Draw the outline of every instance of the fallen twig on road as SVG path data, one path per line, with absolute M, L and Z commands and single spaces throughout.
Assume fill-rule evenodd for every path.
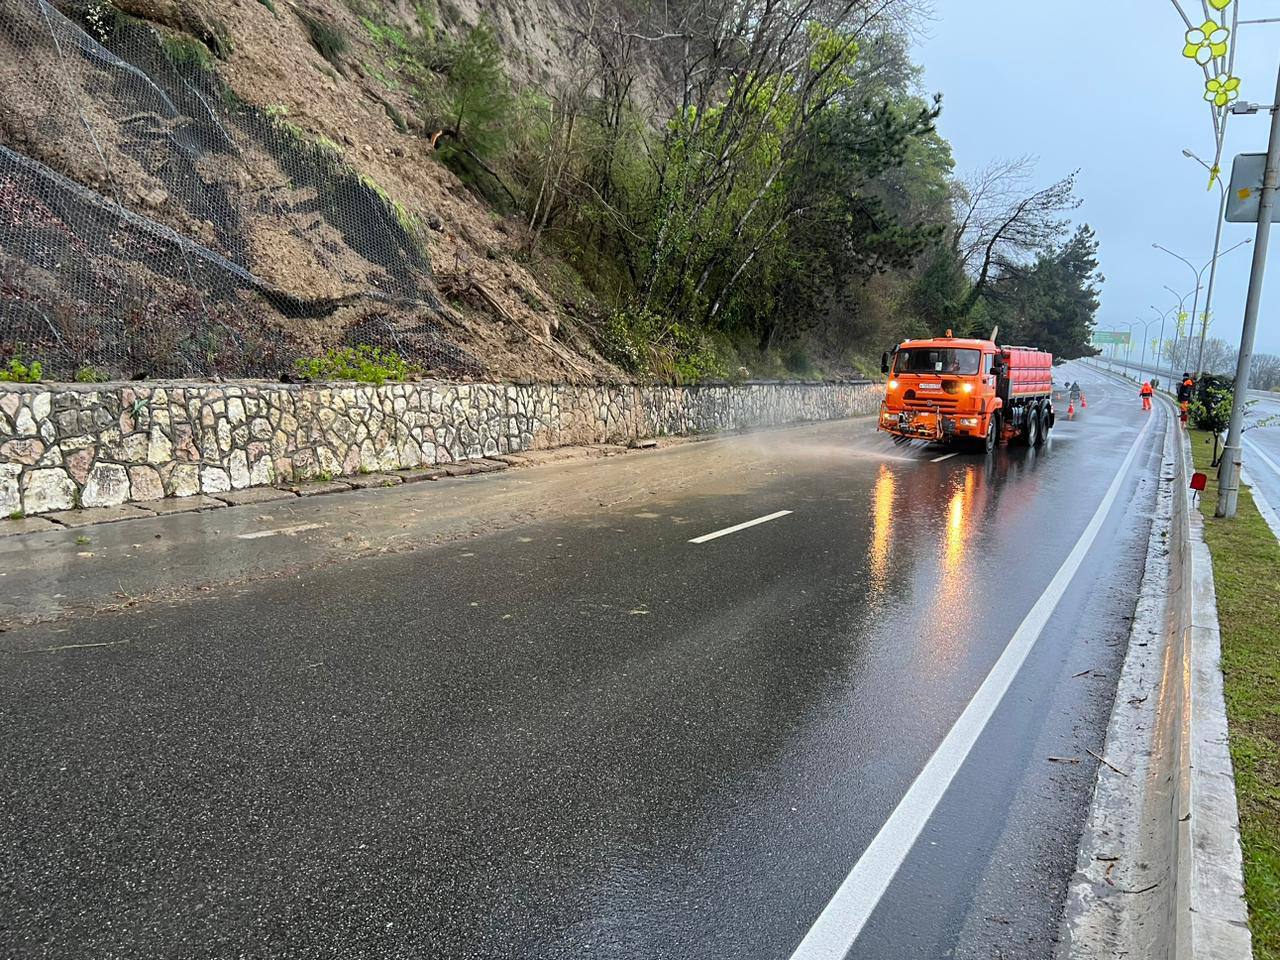
M 1128 777 L 1127 773 L 1108 761 L 1102 756 L 1087 748 L 1086 751 L 1094 758 L 1122 776 Z
M 1135 895 L 1147 892 L 1154 889 L 1159 886 L 1158 882 L 1136 890 L 1130 890 L 1122 888 L 1117 888 L 1118 892 Z
M 1050 762 L 1063 763 L 1080 764 L 1080 758 L 1076 757 L 1064 757 L 1050 756 L 1046 758 Z

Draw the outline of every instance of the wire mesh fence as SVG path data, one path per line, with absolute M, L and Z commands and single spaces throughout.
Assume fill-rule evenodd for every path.
M 283 118 L 239 101 L 210 68 L 210 48 L 194 40 L 170 38 L 98 1 L 0 0 L 0 352 L 0 363 L 14 356 L 42 362 L 46 377 L 70 378 L 80 371 L 115 377 L 277 376 L 291 369 L 295 359 L 343 345 L 368 344 L 394 350 L 432 373 L 477 376 L 481 364 L 447 339 L 439 327 L 431 268 L 413 218 L 345 163 L 332 145 L 310 138 Z

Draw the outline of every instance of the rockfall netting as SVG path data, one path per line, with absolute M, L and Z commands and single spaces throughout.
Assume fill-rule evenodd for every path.
M 345 345 L 369 344 L 394 350 L 432 372 L 458 376 L 477 375 L 479 364 L 444 337 L 435 320 L 439 306 L 417 221 L 344 163 L 334 145 L 312 139 L 281 116 L 240 103 L 213 71 L 211 47 L 185 35 L 167 36 L 97 0 L 53 4 L 40 0 L 0 0 L 0 364 L 15 356 L 43 362 L 46 377 L 71 378 L 78 370 L 116 377 L 275 376 L 290 370 L 295 359 Z

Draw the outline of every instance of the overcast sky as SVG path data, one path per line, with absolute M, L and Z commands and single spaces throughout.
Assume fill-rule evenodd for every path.
M 1184 147 L 1211 160 L 1213 137 L 1200 68 L 1181 56 L 1184 26 L 1168 0 L 1077 0 L 1068 4 L 1036 0 L 935 0 L 935 18 L 918 44 L 916 59 L 925 69 L 924 89 L 945 95 L 940 130 L 951 142 L 961 176 L 992 159 L 1034 154 L 1039 186 L 1080 168 L 1079 194 L 1084 201 L 1076 220 L 1090 223 L 1099 235 L 1101 268 L 1105 275 L 1098 329 L 1121 329 L 1127 321 L 1153 319 L 1152 303 L 1164 310 L 1178 301 L 1161 287 L 1166 283 L 1182 294 L 1195 288 L 1190 268 L 1150 245 L 1157 241 L 1201 266 L 1211 258 L 1219 193 L 1206 191 L 1207 174 L 1180 152 Z M 1280 24 L 1241 26 L 1235 73 L 1243 79 L 1242 99 L 1271 104 L 1280 54 Z M 1252 248 L 1249 244 L 1220 259 L 1209 335 L 1239 341 Z M 1280 233 L 1273 240 L 1256 345 L 1259 352 L 1280 352 Z M 1265 151 L 1269 117 L 1261 113 L 1231 119 L 1224 152 L 1223 174 L 1229 179 L 1232 154 Z M 1241 0 L 1241 18 L 1280 16 L 1280 0 Z M 1222 249 L 1253 235 L 1254 225 L 1226 224 Z M 1184 8 L 1201 7 L 1197 0 L 1184 0 Z

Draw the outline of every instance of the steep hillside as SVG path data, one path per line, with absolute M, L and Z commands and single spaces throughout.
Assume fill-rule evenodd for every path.
M 113 374 L 279 373 L 300 357 L 342 344 L 371 343 L 394 348 L 436 374 L 582 380 L 621 375 L 596 354 L 574 297 L 541 284 L 529 267 L 520 226 L 497 215 L 438 160 L 433 141 L 439 122 L 422 109 L 424 86 L 437 82 L 430 53 L 480 18 L 477 5 L 327 0 L 115 0 L 115 4 L 0 0 L 0 86 L 7 102 L 0 123 L 0 350 L 41 357 L 63 376 L 86 364 Z M 585 14 L 570 0 L 521 0 L 495 9 L 492 21 L 513 76 L 538 83 L 564 68 L 574 24 Z

